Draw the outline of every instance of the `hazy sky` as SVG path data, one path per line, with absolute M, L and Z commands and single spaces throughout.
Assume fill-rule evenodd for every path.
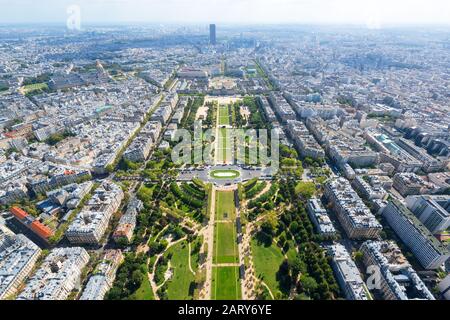
M 155 23 L 166 22 L 194 22 L 204 23 L 208 22 L 249 24 L 254 23 L 332 23 L 363 24 L 374 27 L 381 27 L 387 24 L 445 24 L 450 25 L 450 0 L 0 0 L 0 23 L 47 22 L 65 22 L 68 16 L 67 9 L 70 5 L 78 5 L 81 10 L 81 23 L 140 22 Z

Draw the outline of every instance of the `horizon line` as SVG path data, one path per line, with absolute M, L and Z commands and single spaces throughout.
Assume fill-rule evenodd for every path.
M 305 26 L 333 26 L 362 27 L 367 28 L 367 24 L 360 22 L 297 22 L 225 22 L 203 21 L 199 21 L 195 22 L 191 21 L 182 21 L 178 22 L 172 21 L 147 21 L 131 20 L 129 21 L 88 21 L 81 24 L 85 26 L 106 26 L 129 25 L 158 25 L 181 26 L 186 25 L 193 26 L 197 26 L 213 24 L 225 26 Z M 450 22 L 446 23 L 441 22 L 437 23 L 433 22 L 422 22 L 412 23 L 401 22 L 397 23 L 386 23 L 377 29 L 404 27 L 450 27 Z M 16 22 L 0 22 L 0 26 L 12 26 L 33 25 L 44 26 L 42 25 L 57 26 L 66 26 L 66 21 L 35 21 L 31 22 L 23 21 L 18 21 Z

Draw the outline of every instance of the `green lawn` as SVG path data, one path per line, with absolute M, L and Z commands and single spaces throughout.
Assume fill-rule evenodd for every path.
M 211 177 L 217 179 L 234 179 L 239 177 L 240 176 L 240 172 L 235 170 L 215 170 L 210 173 L 210 175 Z
M 219 147 L 218 154 L 218 160 L 225 163 L 230 162 L 232 157 L 231 150 L 232 149 L 228 150 L 228 148 L 231 148 L 231 143 L 229 143 L 231 137 L 227 136 L 227 128 L 219 128 L 219 135 L 218 140 L 219 138 L 218 149 Z M 224 105 L 220 106 L 219 105 L 218 120 L 219 127 L 223 126 L 227 126 L 231 125 L 230 121 L 230 117 L 229 106 L 222 106 Z
M 241 291 L 239 280 L 239 267 L 213 267 L 212 288 L 212 300 L 240 300 L 242 296 Z
M 227 220 L 234 221 L 234 220 L 236 216 L 236 211 L 234 199 L 234 192 L 232 191 L 217 191 L 216 194 L 216 220 Z
M 236 210 L 234 200 L 234 191 L 218 191 L 216 194 L 216 221 L 228 221 L 226 222 L 218 222 L 215 224 L 214 245 L 214 263 L 238 263 L 238 253 L 236 227 L 235 223 L 236 215 Z
M 227 106 L 219 106 L 219 114 L 218 112 L 219 120 L 219 126 L 230 125 L 230 118 L 229 107 Z
M 261 275 L 263 276 L 263 280 L 269 287 L 274 295 L 280 290 L 278 282 L 276 279 L 276 274 L 278 271 L 280 266 L 284 260 L 284 257 L 282 253 L 280 248 L 274 244 L 269 247 L 264 247 L 264 244 L 258 244 L 257 240 L 252 240 L 252 247 L 253 259 L 257 278 Z
M 290 242 L 291 247 L 290 248 L 287 252 L 286 254 L 288 258 L 288 259 L 292 261 L 293 260 L 297 257 L 297 251 L 294 249 L 295 243 L 294 241 L 287 241 Z
M 135 290 L 137 291 L 132 295 L 132 299 L 135 300 L 154 300 L 154 295 L 148 278 L 147 274 L 144 274 L 144 279 L 139 289 Z
M 231 139 L 229 130 L 225 128 L 219 128 L 219 135 L 218 140 L 219 138 L 218 149 L 219 147 L 218 153 L 218 157 L 219 161 L 226 163 L 231 161 L 232 153 L 230 139 Z
M 215 223 L 214 247 L 214 251 L 213 262 L 217 264 L 228 263 L 239 263 L 238 254 L 238 249 L 237 240 L 236 229 L 235 223 L 229 222 L 224 223 Z
M 173 274 L 171 280 L 167 283 L 168 285 L 167 292 L 169 300 L 191 300 L 193 297 L 193 286 L 191 289 L 191 285 L 194 281 L 196 277 L 192 274 L 189 268 L 189 249 L 187 241 L 183 241 L 169 249 L 165 256 L 171 253 L 172 257 L 170 261 Z M 191 256 L 191 262 L 193 271 L 196 272 L 198 261 L 198 257 Z
M 22 88 L 25 94 L 38 90 L 44 90 L 48 89 L 48 85 L 45 83 L 38 83 L 36 84 L 32 84 L 23 86 L 23 88 Z
M 219 128 L 219 137 L 220 141 L 219 146 L 221 149 L 226 149 L 228 146 L 228 139 L 229 137 L 227 135 L 228 131 L 227 128 Z

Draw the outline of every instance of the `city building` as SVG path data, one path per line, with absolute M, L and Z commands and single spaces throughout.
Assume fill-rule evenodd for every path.
M 275 114 L 268 101 L 266 97 L 262 96 L 258 96 L 257 99 L 257 101 L 260 107 L 264 112 L 264 114 L 266 119 L 269 123 L 273 123 L 277 122 L 277 119 Z
M 357 194 L 352 188 L 348 180 L 344 178 L 336 178 L 338 179 L 329 180 L 325 185 L 324 193 L 327 199 L 333 207 L 341 224 L 349 238 L 354 239 L 368 239 L 377 238 L 382 230 L 382 226 Z
M 48 241 L 50 237 L 54 234 L 53 230 L 36 219 L 20 208 L 18 207 L 13 207 L 9 210 L 15 218 L 24 226 L 31 231 L 40 238 L 45 241 Z
M 17 297 L 18 300 L 63 300 L 67 299 L 71 292 L 77 289 L 80 283 L 82 272 L 89 260 L 89 255 L 85 249 L 77 247 L 71 248 L 57 248 L 53 249 L 33 276 L 28 280 L 24 289 Z
M 308 201 L 307 207 L 308 213 L 319 234 L 327 236 L 332 236 L 336 234 L 336 231 L 326 211 L 321 204 L 319 199 L 313 198 Z
M 413 157 L 413 156 L 401 147 L 392 139 L 388 135 L 379 132 L 375 130 L 367 130 L 364 136 L 368 143 L 380 152 L 380 162 L 385 163 L 390 163 L 394 167 L 396 172 L 400 173 L 405 172 L 417 172 L 422 166 L 422 162 Z
M 403 138 L 399 138 L 397 142 L 399 146 L 405 150 L 415 158 L 422 163 L 422 168 L 426 173 L 434 172 L 438 172 L 444 170 L 448 163 L 448 160 L 443 161 L 435 158 L 429 154 L 427 152 L 425 149 L 418 147 L 411 141 Z
M 208 72 L 204 70 L 199 68 L 194 68 L 184 67 L 177 71 L 177 77 L 181 79 L 196 79 L 194 78 L 207 79 L 208 77 Z
M 419 195 L 425 192 L 428 186 L 425 181 L 414 173 L 397 173 L 393 179 L 393 187 L 404 197 L 412 195 Z
M 143 202 L 138 199 L 135 196 L 129 203 L 126 211 L 124 215 L 120 219 L 117 227 L 113 234 L 113 238 L 117 241 L 122 238 L 126 238 L 129 243 L 131 241 L 136 225 L 137 221 L 137 217 L 139 213 L 143 208 Z
M 450 300 L 450 275 L 446 275 L 448 276 L 442 280 L 439 284 L 438 287 L 442 296 L 447 300 Z
M 434 296 L 428 289 L 394 242 L 390 241 L 367 241 L 361 246 L 360 250 L 363 254 L 363 258 L 364 264 L 368 267 L 378 266 L 379 276 L 375 281 L 376 290 L 380 292 L 384 300 L 435 300 Z
M 210 32 L 210 43 L 211 45 L 215 45 L 217 44 L 216 35 L 216 25 L 214 24 L 210 24 L 209 28 Z
M 69 184 L 76 183 L 88 180 L 91 178 L 91 172 L 88 170 L 83 170 L 72 168 L 65 168 L 61 167 L 57 168 L 59 172 L 56 172 L 57 170 L 53 170 L 51 178 L 45 177 L 41 177 L 33 180 L 30 184 L 31 190 L 36 194 L 42 194 L 46 192 Z
M 0 300 L 1 300 L 11 297 L 16 294 L 22 284 L 32 271 L 41 253 L 41 249 L 22 234 L 16 235 L 4 226 L 0 224 Z
M 450 256 L 450 253 L 445 245 L 439 242 L 424 225 L 416 217 L 413 213 L 397 200 L 392 199 L 384 209 L 382 214 L 390 226 L 398 236 L 414 255 L 422 266 L 427 269 L 436 269 L 443 265 Z
M 352 185 L 355 189 L 363 198 L 367 200 L 382 199 L 386 198 L 387 193 L 382 186 L 380 179 L 376 176 L 370 176 L 367 175 L 363 176 L 358 176 L 352 181 Z
M 406 199 L 407 206 L 422 223 L 434 234 L 447 230 L 450 226 L 450 196 L 439 195 L 435 196 L 408 196 Z
M 328 247 L 328 253 L 331 257 L 331 264 L 340 287 L 346 299 L 351 300 L 371 300 L 371 296 L 367 287 L 362 278 L 356 265 L 348 252 L 342 244 L 335 244 Z
M 268 98 L 273 108 L 273 109 L 281 121 L 285 124 L 289 120 L 296 120 L 296 114 L 292 108 L 286 100 L 281 93 L 276 93 L 272 92 Z
M 119 266 L 122 262 L 124 258 L 122 252 L 119 250 L 107 250 L 104 255 L 103 259 L 96 267 L 88 281 L 84 290 L 79 300 L 103 300 L 105 295 L 113 285 L 114 280 L 116 276 L 116 272 Z
M 120 186 L 110 181 L 106 180 L 95 190 L 92 196 L 70 225 L 65 234 L 68 240 L 73 244 L 88 244 L 92 245 L 99 244 L 107 228 L 112 215 L 119 209 L 121 202 L 124 198 L 124 194 Z
M 172 113 L 172 109 L 170 105 L 161 105 L 152 115 L 150 119 L 152 121 L 158 121 L 163 125 L 161 126 L 165 126 L 168 122 Z
M 294 120 L 287 120 L 287 130 L 291 138 L 294 142 L 294 144 L 297 150 L 302 157 L 308 157 L 314 159 L 325 159 L 325 152 L 315 139 L 310 133 L 306 127 L 302 122 Z

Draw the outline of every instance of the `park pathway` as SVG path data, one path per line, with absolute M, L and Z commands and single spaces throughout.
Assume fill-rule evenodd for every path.
M 179 239 L 179 240 L 172 242 L 169 243 L 164 251 L 156 256 L 156 258 L 151 270 L 151 273 L 148 273 L 150 283 L 152 290 L 154 294 L 155 300 L 159 300 L 159 297 L 157 293 L 158 289 L 162 286 L 158 286 L 155 282 L 154 280 L 154 276 L 156 269 L 156 267 L 160 258 L 173 246 L 187 239 L 186 235 L 185 237 Z M 150 258 L 149 257 L 148 262 L 149 263 L 150 262 Z
M 243 207 L 246 207 L 251 200 L 256 199 L 263 195 L 269 191 L 272 185 L 272 183 L 268 182 L 262 191 L 261 191 L 257 194 L 251 199 L 245 199 L 242 203 Z
M 267 284 L 263 281 L 261 279 L 261 284 L 268 290 L 270 297 L 271 295 L 272 300 L 275 300 L 275 298 L 271 290 Z
M 206 277 L 204 285 L 199 294 L 201 300 L 209 300 L 211 296 L 212 274 L 213 257 L 214 241 L 214 232 L 216 204 L 216 199 L 215 201 L 216 194 L 216 190 L 213 185 L 213 189 L 211 193 L 211 205 L 210 218 L 207 227 L 203 230 L 204 242 L 207 247 L 207 257 L 205 262 L 202 268 L 206 268 Z
M 238 267 L 241 265 L 238 263 L 218 263 L 214 264 L 214 267 Z
M 192 268 L 191 261 L 191 242 L 189 242 L 188 247 L 189 252 L 188 259 L 189 269 L 191 273 L 195 276 L 195 273 Z

